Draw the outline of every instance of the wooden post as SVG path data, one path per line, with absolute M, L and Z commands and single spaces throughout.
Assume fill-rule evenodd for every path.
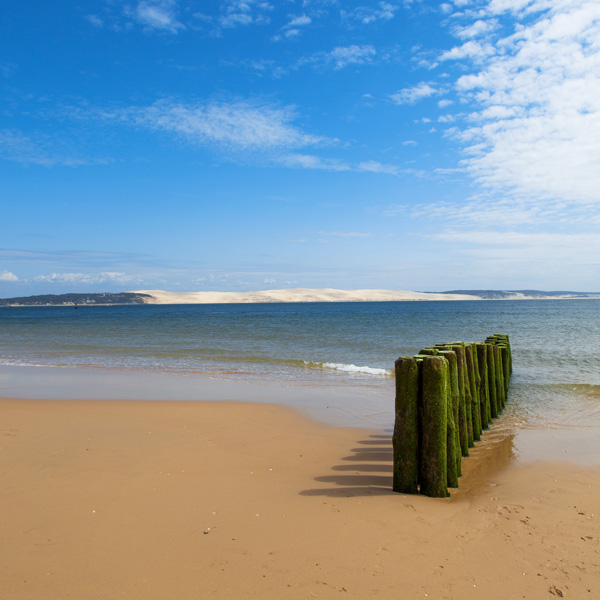
M 449 388 L 448 403 L 448 415 L 447 419 L 448 423 L 447 436 L 447 471 L 448 487 L 458 487 L 458 479 L 461 475 L 462 464 L 462 457 L 458 427 L 459 405 L 458 370 L 456 353 L 450 350 L 440 350 L 439 355 L 444 357 L 448 362 Z
M 448 362 L 443 356 L 427 356 L 423 359 L 422 370 L 422 401 L 423 413 L 420 467 L 421 480 L 420 490 L 422 494 L 433 497 L 447 497 L 447 436 L 448 376 Z
M 501 353 L 500 347 L 496 344 L 494 346 L 495 364 L 496 386 L 496 391 L 498 410 L 499 414 L 502 411 L 505 405 L 505 397 L 504 380 Z
M 416 494 L 418 490 L 419 440 L 419 367 L 416 359 L 412 357 L 399 357 L 395 363 L 396 388 L 395 407 L 395 420 L 393 436 L 393 491 L 403 493 Z
M 490 400 L 491 418 L 497 418 L 499 411 L 497 403 L 496 390 L 496 380 L 495 367 L 496 363 L 494 350 L 495 346 L 492 344 L 487 344 L 488 348 L 487 356 L 488 376 L 488 391 Z
M 500 344 L 501 356 L 501 360 L 503 368 L 504 380 L 505 398 L 508 393 L 509 382 L 510 376 L 510 351 L 509 347 L 505 344 Z
M 475 372 L 476 356 L 473 355 L 474 351 L 473 344 L 467 343 L 465 346 L 465 354 L 471 399 L 471 413 L 473 436 L 473 441 L 479 441 L 481 438 L 481 425 L 478 390 L 477 385 L 477 380 Z
M 462 345 L 458 344 L 453 344 L 448 348 L 456 353 L 457 359 L 459 394 L 459 432 L 462 456 L 465 457 L 469 456 L 469 445 L 467 409 L 467 401 L 465 389 L 466 387 L 464 349 Z
M 472 343 L 454 342 L 425 348 L 415 357 L 400 357 L 395 363 L 396 389 L 395 420 L 393 438 L 393 490 L 402 493 L 419 493 L 433 497 L 448 497 L 448 487 L 457 487 L 461 471 L 462 456 L 468 456 L 468 449 L 503 408 L 507 396 L 509 379 L 512 369 L 512 357 L 508 336 L 497 334 L 487 338 L 485 343 Z
M 488 345 L 483 343 L 477 343 L 476 348 L 478 359 L 478 366 L 480 377 L 480 383 L 479 390 L 481 405 L 481 415 L 482 429 L 488 429 L 491 420 L 490 403 L 488 384 L 488 378 L 487 355 Z

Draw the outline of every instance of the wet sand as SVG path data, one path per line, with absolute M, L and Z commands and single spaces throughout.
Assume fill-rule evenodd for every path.
M 326 427 L 282 406 L 226 402 L 69 401 L 0 399 L 0 587 L 3 599 L 93 599 L 366 598 L 596 598 L 600 593 L 600 468 L 571 462 L 517 461 L 513 437 L 498 429 L 466 459 L 459 489 L 444 501 L 391 493 L 391 444 L 389 431 Z

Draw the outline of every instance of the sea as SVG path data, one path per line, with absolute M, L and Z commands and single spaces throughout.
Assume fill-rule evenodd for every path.
M 480 342 L 493 333 L 509 334 L 514 366 L 507 406 L 499 421 L 508 432 L 553 431 L 558 438 L 577 441 L 575 453 L 600 465 L 600 299 L 440 301 L 318 303 L 158 305 L 0 307 L 0 396 L 12 398 L 138 400 L 225 400 L 281 403 L 331 425 L 365 427 L 391 431 L 394 417 L 394 362 L 397 357 L 415 354 L 424 346 L 453 341 Z M 545 440 L 547 453 L 557 454 L 552 440 Z

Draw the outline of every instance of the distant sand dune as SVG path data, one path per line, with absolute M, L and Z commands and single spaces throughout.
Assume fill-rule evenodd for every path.
M 358 302 L 391 301 L 454 300 L 481 300 L 476 296 L 461 294 L 431 293 L 389 290 L 376 290 L 370 289 L 360 290 L 318 289 L 295 288 L 295 289 L 272 290 L 249 292 L 171 292 L 159 290 L 138 290 L 133 293 L 147 294 L 152 297 L 146 303 L 161 304 L 245 303 L 321 302 Z

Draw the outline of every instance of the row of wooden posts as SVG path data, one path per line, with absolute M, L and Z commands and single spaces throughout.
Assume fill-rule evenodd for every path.
M 512 367 L 512 358 L 508 335 L 498 334 L 486 338 L 485 343 L 452 342 L 425 348 L 415 356 L 398 358 L 395 364 L 396 389 L 395 422 L 393 437 L 393 491 L 412 494 L 420 493 L 432 497 L 448 497 L 448 487 L 458 487 L 458 479 L 461 475 L 462 457 L 469 456 L 469 448 L 480 439 L 482 433 L 505 406 Z

